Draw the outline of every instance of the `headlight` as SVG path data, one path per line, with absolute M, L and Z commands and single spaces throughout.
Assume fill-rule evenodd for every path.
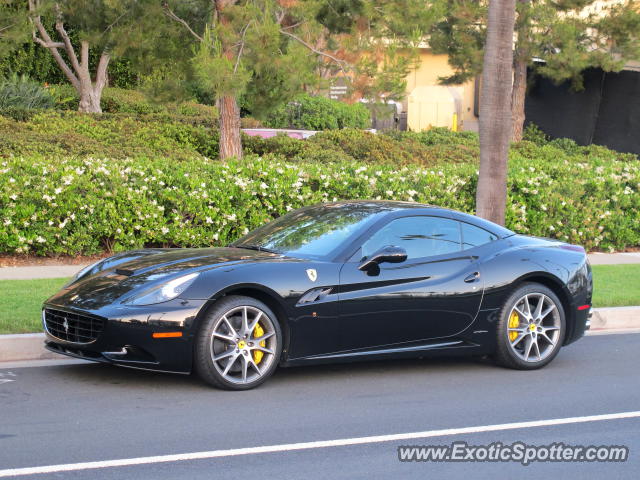
M 75 274 L 69 282 L 62 287 L 62 288 L 66 288 L 75 282 L 86 274 L 99 264 L 103 262 L 104 260 L 105 259 L 101 259 L 83 268 Z
M 189 287 L 197 277 L 199 273 L 192 273 L 172 280 L 166 283 L 157 286 L 138 295 L 125 300 L 124 303 L 128 305 L 146 305 L 155 304 L 171 300 L 177 297 Z

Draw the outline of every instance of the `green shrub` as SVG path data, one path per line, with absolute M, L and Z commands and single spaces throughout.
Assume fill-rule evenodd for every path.
M 244 137 L 244 148 L 247 153 L 260 155 L 271 154 L 279 155 L 290 161 L 318 162 L 322 163 L 355 160 L 371 163 L 381 163 L 399 165 L 410 164 L 433 165 L 445 162 L 459 163 L 477 161 L 479 150 L 476 136 L 476 144 L 471 146 L 449 143 L 432 145 L 421 142 L 417 136 L 398 132 L 386 134 L 375 134 L 365 131 L 353 129 L 344 129 L 320 132 L 304 141 L 280 135 L 266 139 L 258 137 Z
M 189 101 L 173 104 L 164 104 L 153 102 L 142 92 L 134 90 L 106 87 L 103 92 L 101 99 L 101 106 L 104 113 L 122 113 L 143 115 L 148 114 L 166 114 L 195 117 L 206 118 L 210 121 L 218 120 L 218 113 L 215 107 L 204 105 Z M 56 85 L 49 88 L 55 91 L 59 99 L 57 103 L 59 108 L 65 110 L 77 110 L 79 97 L 75 89 L 70 85 Z
M 50 109 L 55 106 L 55 98 L 40 84 L 23 75 L 21 76 L 14 74 L 6 78 L 0 79 L 0 111 L 7 109 L 15 111 L 22 110 L 35 110 Z
M 224 245 L 251 229 L 293 208 L 324 201 L 354 198 L 391 199 L 423 202 L 473 212 L 478 166 L 474 163 L 447 163 L 434 167 L 356 161 L 314 162 L 288 162 L 279 156 L 268 154 L 263 157 L 249 156 L 243 160 L 224 162 L 195 158 L 175 162 L 173 156 L 135 159 L 31 155 L 27 157 L 9 157 L 0 162 L 0 252 L 41 255 L 98 253 L 108 249 L 116 251 L 147 246 L 195 246 Z M 571 155 L 549 144 L 538 149 L 533 157 L 526 151 L 513 150 L 510 161 L 507 226 L 520 233 L 553 237 L 590 248 L 617 249 L 640 245 L 640 160 L 602 151 L 593 157 Z
M 161 156 L 179 159 L 201 157 L 218 157 L 218 132 L 211 120 L 198 117 L 185 117 L 166 114 L 144 115 L 116 114 L 89 115 L 72 112 L 50 112 L 33 114 L 25 122 L 15 121 L 9 118 L 3 118 L 0 122 L 0 157 L 37 154 L 44 155 L 64 155 L 81 156 L 90 155 L 114 158 L 124 158 L 132 156 Z
M 28 76 L 41 84 L 64 84 L 68 81 L 48 49 L 44 48 L 33 41 L 29 41 L 0 58 L 0 77 L 16 73 Z M 109 81 L 111 85 L 122 88 L 134 88 L 139 85 L 138 75 L 130 60 L 121 57 L 112 59 L 109 64 Z M 90 70 L 94 72 L 101 52 L 97 49 L 90 49 Z M 80 40 L 76 32 L 70 29 L 69 33 L 73 44 L 78 45 Z M 6 1 L 2 7 L 6 7 Z
M 328 130 L 346 128 L 369 128 L 371 123 L 371 115 L 367 107 L 360 103 L 350 104 L 326 98 L 304 94 L 299 96 L 293 101 L 281 107 L 271 114 L 265 122 L 267 126 L 274 128 L 294 128 L 312 130 Z
M 468 131 L 459 132 L 455 132 L 445 127 L 433 127 L 428 130 L 417 132 L 413 132 L 409 131 L 405 132 L 388 132 L 389 135 L 398 140 L 412 139 L 428 146 L 437 145 L 453 145 L 457 146 L 462 145 L 468 147 L 479 147 L 479 139 L 477 133 Z
M 533 123 L 529 123 L 525 128 L 523 132 L 523 140 L 528 141 L 540 146 L 545 145 L 548 141 L 548 137 L 537 125 Z

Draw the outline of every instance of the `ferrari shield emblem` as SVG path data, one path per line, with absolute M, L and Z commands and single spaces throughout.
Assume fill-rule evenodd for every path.
M 317 271 L 314 269 L 307 269 L 306 271 L 307 275 L 312 282 L 315 282 L 317 279 Z

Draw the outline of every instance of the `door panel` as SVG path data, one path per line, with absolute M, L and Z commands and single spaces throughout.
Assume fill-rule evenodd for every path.
M 479 309 L 482 297 L 482 281 L 477 262 L 462 250 L 460 223 L 450 218 L 431 216 L 412 216 L 394 219 L 376 232 L 362 245 L 360 256 L 368 257 L 381 247 L 390 245 L 402 247 L 407 251 L 408 259 L 400 264 L 383 263 L 377 271 L 363 272 L 358 269 L 360 258 L 356 258 L 344 264 L 340 273 L 339 314 L 342 330 L 347 333 L 341 336 L 340 350 L 359 349 L 435 339 L 454 335 L 462 331 L 472 323 Z
M 341 272 L 341 288 L 339 296 L 340 319 L 343 330 L 349 334 L 341 337 L 340 350 L 364 348 L 452 336 L 462 331 L 472 323 L 479 309 L 482 296 L 481 277 L 465 282 L 466 278 L 477 272 L 477 262 L 462 254 L 435 257 L 397 265 L 381 265 L 379 276 L 371 277 L 357 268 L 357 263 L 345 263 Z

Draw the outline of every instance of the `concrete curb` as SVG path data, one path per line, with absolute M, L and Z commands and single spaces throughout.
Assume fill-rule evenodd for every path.
M 597 331 L 600 330 L 629 329 L 640 328 L 640 307 L 636 306 L 630 306 L 628 307 L 612 307 L 593 309 L 591 324 L 591 330 Z
M 8 362 L 28 360 L 41 360 L 59 358 L 62 356 L 49 351 L 44 348 L 44 333 L 33 333 L 31 334 L 0 335 L 0 362 Z
M 44 333 L 32 333 L 29 334 L 0 335 L 0 363 L 39 360 L 59 360 L 67 357 L 49 351 L 44 348 Z M 619 332 L 627 330 L 640 329 L 640 306 L 631 306 L 629 307 L 614 307 L 594 309 L 591 322 L 591 332 L 595 333 L 612 332 Z

